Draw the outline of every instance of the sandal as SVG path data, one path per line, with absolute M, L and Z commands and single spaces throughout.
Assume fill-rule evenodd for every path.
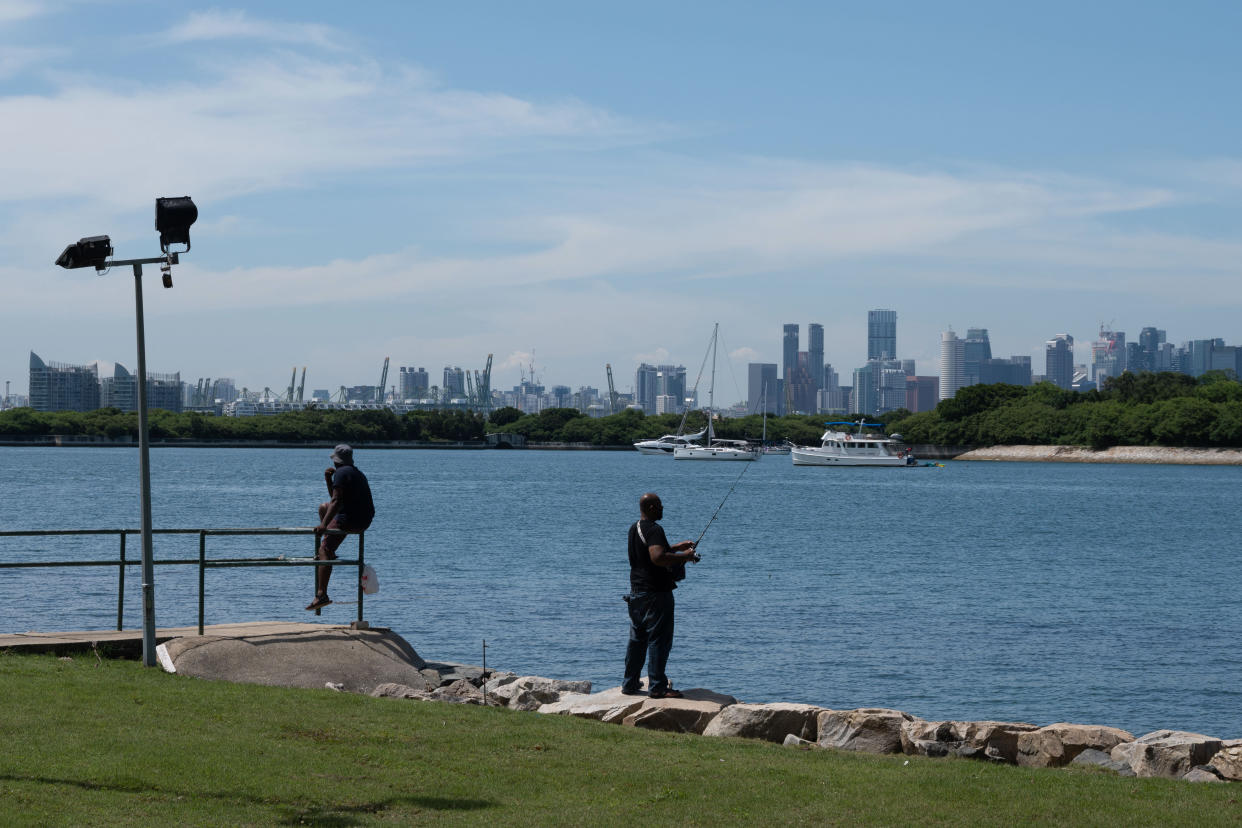
M 308 611 L 318 610 L 332 603 L 331 599 L 325 594 L 321 595 L 317 595 L 313 601 L 304 608 Z

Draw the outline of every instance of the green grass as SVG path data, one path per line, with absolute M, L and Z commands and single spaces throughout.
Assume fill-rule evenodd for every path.
M 949 824 L 1238 825 L 1242 820 L 1238 786 L 1127 779 L 1088 770 L 1031 770 L 969 761 L 867 756 L 829 751 L 802 751 L 764 743 L 655 733 L 569 718 L 444 704 L 200 681 L 143 668 L 135 662 L 0 654 L 0 824 L 55 824 L 352 825 L 413 823 L 559 825 Z

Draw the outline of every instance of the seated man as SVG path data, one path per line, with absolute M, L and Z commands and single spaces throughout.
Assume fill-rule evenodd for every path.
M 317 560 L 335 560 L 337 549 L 344 540 L 344 534 L 320 534 L 327 530 L 339 530 L 352 533 L 360 533 L 366 530 L 372 522 L 375 512 L 371 491 L 366 476 L 353 465 L 352 447 L 341 443 L 329 455 L 334 467 L 325 470 L 324 475 L 332 500 L 319 506 L 319 523 L 315 530 L 317 538 L 321 537 L 316 556 Z M 332 566 L 319 566 L 316 572 L 316 595 L 306 610 L 316 610 L 332 603 L 327 592 Z

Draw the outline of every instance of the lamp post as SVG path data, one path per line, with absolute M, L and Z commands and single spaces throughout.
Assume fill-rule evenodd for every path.
M 189 228 L 197 218 L 197 209 L 189 197 L 156 198 L 156 226 L 164 256 L 151 258 L 109 261 L 113 251 L 109 236 L 86 237 L 67 247 L 57 259 L 56 264 L 67 269 L 91 266 L 99 272 L 116 265 L 131 265 L 135 280 L 135 297 L 137 352 L 141 511 L 141 547 L 143 628 L 143 665 L 150 667 L 156 664 L 155 620 L 154 615 L 154 584 L 147 386 L 142 278 L 142 264 L 160 264 L 165 288 L 172 288 L 171 267 L 179 262 L 179 253 L 190 250 Z M 185 250 L 173 252 L 169 248 L 175 244 L 185 244 Z

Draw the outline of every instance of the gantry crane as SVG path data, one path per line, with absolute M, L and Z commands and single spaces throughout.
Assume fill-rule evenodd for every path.
M 297 392 L 296 401 L 301 404 L 304 400 L 304 392 L 307 366 L 304 366 L 302 370 L 301 382 L 298 387 Z
M 297 370 L 295 365 L 292 369 L 292 373 L 290 383 L 286 390 L 285 399 L 285 403 L 292 403 L 294 399 L 295 390 L 297 375 Z
M 382 375 L 376 394 L 375 402 L 382 404 L 384 401 L 384 394 L 386 386 L 389 367 L 390 358 L 386 356 L 383 364 Z
M 616 409 L 618 401 L 618 395 L 615 390 L 613 374 L 610 364 L 606 364 L 606 368 L 609 396 L 609 414 L 616 413 Z

